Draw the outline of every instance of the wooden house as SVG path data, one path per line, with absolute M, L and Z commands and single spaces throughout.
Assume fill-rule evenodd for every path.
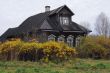
M 45 6 L 45 12 L 37 14 L 28 18 L 19 26 L 15 28 L 10 28 L 0 37 L 0 41 L 3 41 L 8 40 L 12 38 L 19 38 L 25 41 L 28 41 L 34 38 L 35 39 L 40 42 L 45 42 L 51 40 L 58 41 L 62 41 L 68 43 L 69 46 L 73 46 L 77 45 L 78 41 L 78 37 L 82 36 L 86 36 L 87 34 L 91 32 L 92 31 L 72 21 L 72 16 L 75 14 L 65 5 L 62 6 L 53 10 L 50 10 L 50 6 Z

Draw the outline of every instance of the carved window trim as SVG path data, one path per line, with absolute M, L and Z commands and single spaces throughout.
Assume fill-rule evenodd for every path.
M 76 47 L 80 45 L 80 38 L 82 37 L 78 36 L 76 39 Z
M 52 34 L 48 36 L 48 41 L 55 41 L 55 38 L 56 36 Z
M 67 42 L 68 46 L 74 47 L 73 46 L 74 42 L 73 44 L 74 40 L 74 36 L 70 35 L 67 37 Z
M 58 38 L 58 42 L 64 42 L 65 40 L 65 36 L 64 35 L 60 35 Z

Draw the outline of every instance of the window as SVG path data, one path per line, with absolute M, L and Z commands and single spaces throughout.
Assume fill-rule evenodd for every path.
M 79 35 L 76 39 L 76 47 L 80 45 L 80 37 Z
M 60 23 L 64 25 L 68 25 L 69 23 L 69 18 L 67 17 L 60 17 Z
M 73 47 L 73 43 L 74 37 L 71 35 L 70 34 L 67 38 L 67 42 L 68 46 L 69 46 Z
M 52 34 L 48 36 L 48 41 L 55 41 L 55 38 L 56 36 Z
M 62 35 L 58 37 L 58 42 L 64 42 L 65 41 L 65 37 L 66 36 Z

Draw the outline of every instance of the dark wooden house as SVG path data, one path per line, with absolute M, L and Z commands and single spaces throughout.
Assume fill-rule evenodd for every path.
M 35 39 L 40 42 L 43 42 L 51 40 L 59 41 L 63 41 L 67 43 L 71 46 L 75 46 L 77 43 L 77 38 L 80 36 L 84 36 L 91 32 L 90 30 L 72 21 L 72 16 L 75 14 L 65 5 L 63 6 L 62 6 L 53 10 L 50 10 L 50 6 L 46 6 L 45 8 L 45 12 L 37 14 L 37 15 L 32 16 L 28 18 L 19 26 L 15 28 L 10 28 L 0 37 L 0 41 L 4 41 L 12 38 L 19 38 L 25 41 L 28 41 L 34 38 Z

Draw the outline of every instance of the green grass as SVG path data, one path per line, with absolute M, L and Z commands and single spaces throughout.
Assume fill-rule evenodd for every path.
M 110 60 L 99 60 L 83 59 L 74 59 L 76 60 L 72 60 L 68 62 L 58 63 L 60 64 L 56 64 L 49 62 L 51 63 L 45 63 L 31 62 L 27 61 L 29 62 L 17 61 L 11 61 L 13 62 L 9 61 L 8 62 L 6 61 L 0 61 L 0 73 L 110 73 Z

